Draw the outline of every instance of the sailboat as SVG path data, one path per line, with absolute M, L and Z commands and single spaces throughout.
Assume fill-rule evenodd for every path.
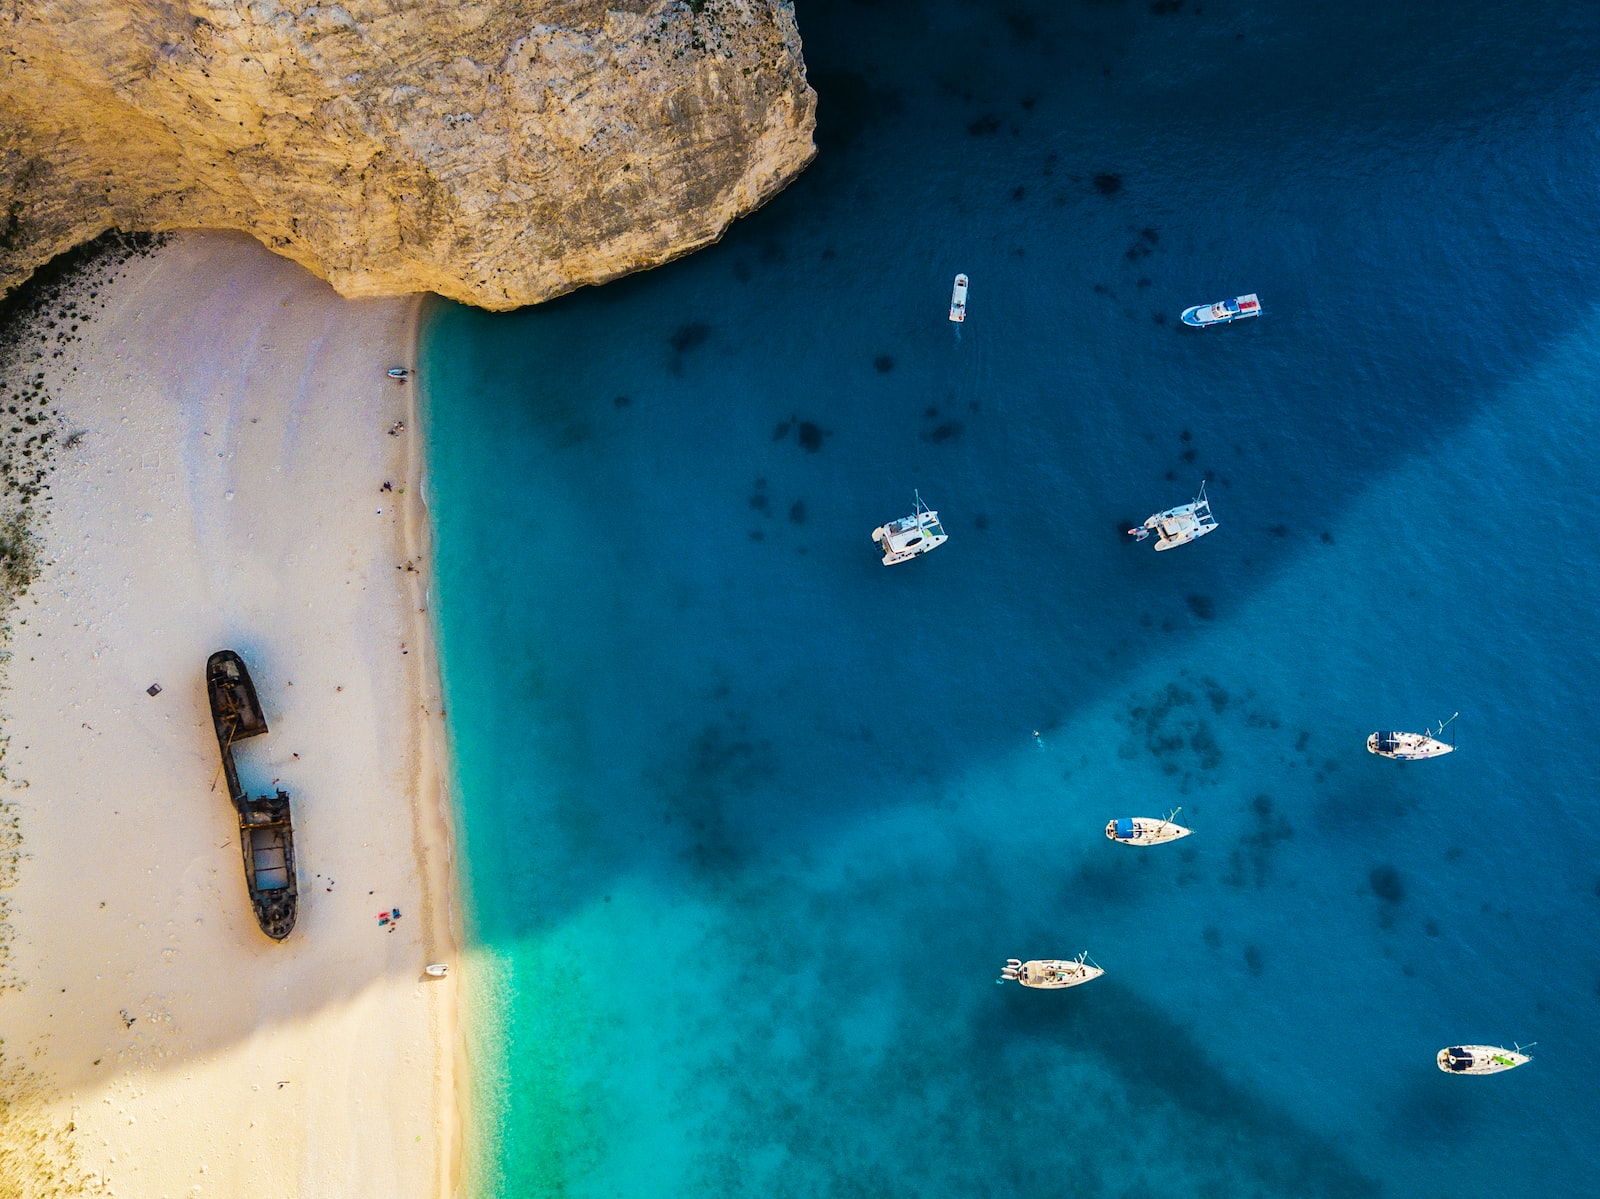
M 1524 1047 L 1517 1045 L 1515 1049 L 1509 1051 L 1499 1047 L 1479 1045 L 1450 1046 L 1439 1051 L 1436 1058 L 1439 1068 L 1444 1072 L 1454 1074 L 1485 1075 L 1503 1072 L 1529 1062 L 1532 1058 L 1523 1052 Z
M 1180 808 L 1172 810 L 1167 818 L 1136 817 L 1120 818 L 1109 821 L 1106 827 L 1106 836 L 1113 841 L 1125 844 L 1147 846 L 1169 842 L 1191 835 L 1192 830 L 1176 824 L 1174 819 Z
M 1385 731 L 1372 732 L 1366 740 L 1369 752 L 1385 757 L 1405 761 L 1438 757 L 1453 752 L 1455 748 L 1453 734 L 1450 744 L 1440 740 L 1446 728 L 1460 715 L 1457 711 L 1449 720 L 1440 722 L 1437 732 L 1420 733 Z

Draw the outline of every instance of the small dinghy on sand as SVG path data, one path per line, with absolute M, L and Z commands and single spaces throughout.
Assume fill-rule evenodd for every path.
M 965 318 L 968 290 L 969 277 L 962 273 L 956 275 L 954 282 L 949 313 L 949 321 L 957 323 L 963 323 Z
M 1174 818 L 1180 809 L 1174 809 L 1166 819 L 1142 817 L 1120 818 L 1109 821 L 1106 827 L 1106 836 L 1113 841 L 1124 844 L 1146 846 L 1169 842 L 1191 835 L 1192 830 L 1174 823 Z
M 1086 953 L 1081 953 L 1076 960 L 1032 960 L 1025 962 L 1018 959 L 1009 959 L 996 982 L 1015 981 L 1026 987 L 1042 989 L 1061 989 L 1080 985 L 1104 974 L 1103 969 L 1090 962 Z
M 1240 319 L 1261 316 L 1261 309 L 1258 297 L 1253 293 L 1209 304 L 1197 305 L 1187 309 L 1181 315 L 1181 319 L 1185 324 L 1196 327 L 1204 327 L 1219 323 L 1227 323 Z
M 1129 529 L 1127 534 L 1142 542 L 1153 532 L 1157 535 L 1156 551 L 1163 551 L 1191 542 L 1213 531 L 1218 524 L 1211 512 L 1203 481 L 1198 495 L 1191 503 L 1151 515 L 1143 524 Z
M 1527 1063 L 1532 1058 L 1524 1053 L 1520 1045 L 1510 1051 L 1497 1047 L 1478 1045 L 1448 1047 L 1440 1050 L 1436 1059 L 1440 1069 L 1449 1074 L 1482 1075 L 1499 1073 Z
M 900 563 L 938 547 L 949 539 L 939 522 L 937 512 L 927 509 L 921 500 L 919 492 L 914 492 L 915 509 L 912 514 L 873 529 L 872 540 L 883 548 L 883 564 L 887 566 Z
M 1460 715 L 1457 711 L 1449 720 L 1441 722 L 1436 733 L 1421 733 L 1380 731 L 1370 734 L 1367 740 L 1367 749 L 1373 754 L 1401 761 L 1419 760 L 1437 757 L 1453 752 L 1456 747 L 1453 743 L 1445 743 L 1441 739 L 1444 729 Z

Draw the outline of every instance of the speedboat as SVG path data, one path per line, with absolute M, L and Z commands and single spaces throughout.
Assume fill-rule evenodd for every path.
M 1109 821 L 1106 827 L 1106 834 L 1109 839 L 1124 844 L 1147 846 L 1173 841 L 1191 835 L 1192 830 L 1174 823 L 1174 818 L 1180 809 L 1175 809 L 1167 818 L 1161 819 L 1146 817 L 1119 818 Z
M 1532 1058 L 1523 1052 L 1521 1046 L 1509 1051 L 1499 1047 L 1476 1045 L 1446 1047 L 1437 1053 L 1437 1063 L 1442 1071 L 1453 1074 L 1482 1075 L 1499 1073 L 1527 1063 Z
M 949 321 L 957 323 L 964 323 L 968 290 L 969 277 L 962 273 L 955 277 L 952 293 L 949 315 Z
M 1191 503 L 1152 515 L 1141 525 L 1128 530 L 1128 534 L 1141 542 L 1155 532 L 1157 538 L 1155 548 L 1158 552 L 1191 542 L 1214 530 L 1218 523 L 1212 515 L 1203 482 L 1199 494 Z
M 1087 953 L 1082 953 L 1074 960 L 1032 960 L 1025 962 L 1013 958 L 1008 960 L 997 982 L 1015 981 L 1026 987 L 1042 989 L 1061 989 L 1080 985 L 1102 975 L 1103 969 L 1088 961 Z
M 1191 326 L 1202 327 L 1262 315 L 1258 296 L 1252 293 L 1208 304 L 1196 305 L 1185 310 L 1181 315 L 1182 322 Z
M 873 529 L 872 540 L 882 546 L 884 566 L 896 564 L 932 550 L 949 539 L 939 522 L 937 512 L 927 509 L 921 500 L 919 492 L 914 492 L 915 508 L 912 514 Z
M 1366 741 L 1369 752 L 1388 758 L 1405 761 L 1434 758 L 1454 751 L 1456 745 L 1439 740 L 1444 730 L 1460 713 L 1456 713 L 1447 721 L 1441 722 L 1437 732 L 1420 733 L 1385 731 L 1372 732 Z

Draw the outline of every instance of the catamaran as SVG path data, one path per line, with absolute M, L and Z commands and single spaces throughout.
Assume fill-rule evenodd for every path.
M 1523 1052 L 1524 1047 L 1519 1045 L 1512 1051 L 1498 1047 L 1478 1045 L 1449 1046 L 1438 1052 L 1436 1060 L 1442 1071 L 1453 1074 L 1482 1075 L 1499 1073 L 1527 1063 L 1532 1058 Z
M 1203 481 L 1198 495 L 1192 502 L 1150 516 L 1143 524 L 1129 529 L 1127 534 L 1142 542 L 1153 532 L 1158 536 L 1155 548 L 1158 552 L 1191 542 L 1214 530 L 1218 523 L 1213 516 L 1205 492 L 1205 486 Z
M 1420 733 L 1384 731 L 1372 732 L 1366 741 L 1369 752 L 1392 759 L 1407 761 L 1438 757 L 1454 751 L 1453 734 L 1451 744 L 1440 740 L 1446 727 L 1460 715 L 1457 711 L 1449 720 L 1440 722 L 1437 732 Z
M 1105 831 L 1108 838 L 1119 843 L 1146 846 L 1169 842 L 1191 835 L 1192 830 L 1177 824 L 1174 819 L 1180 808 L 1172 811 L 1167 818 L 1161 819 L 1146 817 L 1119 818 L 1109 821 Z
M 884 566 L 896 564 L 932 550 L 949 539 L 939 522 L 937 512 L 929 510 L 920 499 L 920 492 L 914 492 L 915 508 L 912 514 L 873 529 L 872 540 L 882 546 Z
M 1209 304 L 1196 305 L 1185 310 L 1181 315 L 1182 322 L 1192 326 L 1203 327 L 1219 323 L 1226 323 L 1241 319 L 1261 316 L 1261 308 L 1257 294 L 1251 293 Z
M 967 275 L 961 273 L 956 275 L 953 286 L 949 315 L 949 321 L 957 323 L 963 323 L 965 318 L 969 280 Z
M 1032 960 L 1025 962 L 1013 958 L 1008 960 L 996 982 L 1015 981 L 1026 987 L 1045 989 L 1060 989 L 1080 985 L 1102 975 L 1103 969 L 1090 962 L 1086 951 L 1073 960 Z

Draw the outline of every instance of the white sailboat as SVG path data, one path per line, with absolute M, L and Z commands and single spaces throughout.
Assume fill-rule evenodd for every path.
M 1457 711 L 1449 720 L 1440 722 L 1437 732 L 1422 733 L 1379 731 L 1368 735 L 1367 746 L 1369 752 L 1388 758 L 1405 761 L 1433 758 L 1453 752 L 1456 745 L 1441 740 L 1445 728 L 1460 715 Z
M 1175 809 L 1164 819 L 1145 817 L 1129 817 L 1113 819 L 1105 826 L 1108 839 L 1124 844 L 1146 846 L 1169 842 L 1191 835 L 1192 830 L 1175 823 L 1175 817 L 1180 809 Z
M 1450 1074 L 1483 1075 L 1499 1073 L 1527 1063 L 1532 1058 L 1523 1052 L 1524 1047 L 1517 1045 L 1513 1051 L 1498 1047 L 1479 1045 L 1450 1046 L 1440 1050 L 1436 1059 L 1440 1069 Z

